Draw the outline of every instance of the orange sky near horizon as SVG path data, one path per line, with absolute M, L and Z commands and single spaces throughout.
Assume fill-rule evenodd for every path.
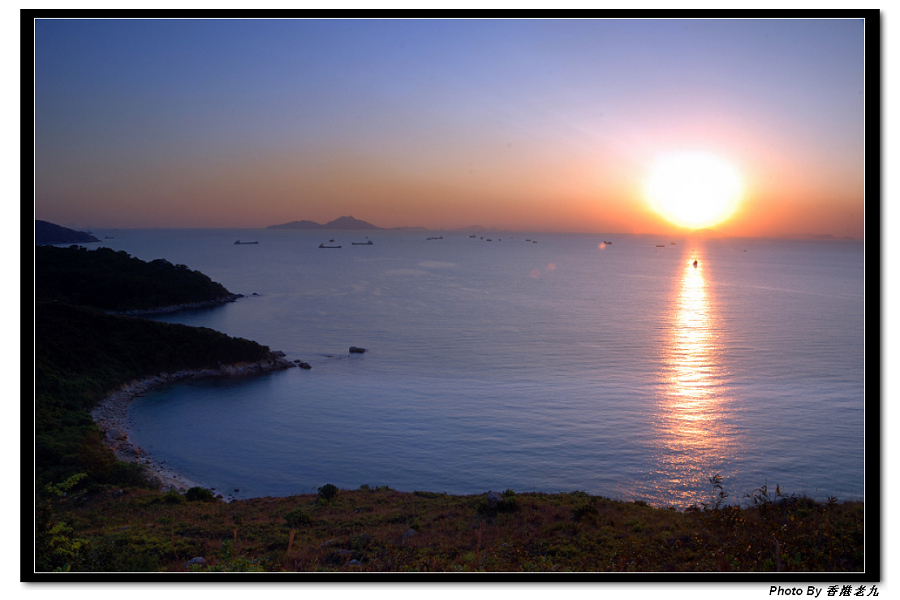
M 825 234 L 862 239 L 864 232 L 864 22 L 857 20 L 712 20 L 406 21 L 146 21 L 38 20 L 35 29 L 35 218 L 81 229 L 128 227 L 258 227 L 304 219 L 323 223 L 348 214 L 381 227 L 421 226 L 436 229 L 479 227 L 528 231 L 638 233 L 683 233 L 649 207 L 643 190 L 655 158 L 673 152 L 704 151 L 730 163 L 740 174 L 745 189 L 735 214 L 712 228 L 726 235 L 764 237 Z

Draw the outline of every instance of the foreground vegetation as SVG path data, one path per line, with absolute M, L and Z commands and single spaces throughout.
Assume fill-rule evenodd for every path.
M 548 495 L 507 491 L 503 495 L 455 496 L 423 492 L 401 493 L 382 487 L 346 491 L 325 485 L 318 495 L 243 500 L 225 503 L 197 487 L 184 494 L 109 488 L 69 495 L 56 504 L 57 518 L 68 525 L 48 567 L 90 571 L 287 571 L 596 572 L 789 571 L 796 572 L 863 571 L 863 503 L 819 502 L 760 489 L 749 494 L 746 508 L 710 506 L 682 511 L 608 499 L 577 492 Z

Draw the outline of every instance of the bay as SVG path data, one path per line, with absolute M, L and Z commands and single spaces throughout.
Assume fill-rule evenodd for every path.
M 189 478 L 237 497 L 307 493 L 326 483 L 352 489 L 364 484 L 463 494 L 507 489 L 551 492 L 581 490 L 610 497 L 683 507 L 713 497 L 708 477 L 720 473 L 734 500 L 762 485 L 817 497 L 864 498 L 865 383 L 864 246 L 859 242 L 676 238 L 653 236 L 472 232 L 221 230 L 109 230 L 95 232 L 107 245 L 146 260 L 161 258 L 199 270 L 245 298 L 221 307 L 162 315 L 156 319 L 210 328 L 257 341 L 313 365 L 257 378 L 192 382 L 160 389 L 133 403 L 131 413 L 135 443 Z M 368 348 L 364 355 L 349 355 L 351 345 Z M 331 238 L 341 249 L 318 249 Z

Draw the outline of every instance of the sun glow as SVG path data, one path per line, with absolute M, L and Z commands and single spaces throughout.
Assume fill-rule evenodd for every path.
M 722 222 L 732 215 L 739 203 L 742 191 L 742 182 L 738 171 L 727 162 L 712 154 L 701 152 L 684 152 L 664 156 L 658 159 L 651 170 L 645 186 L 645 195 L 650 205 L 657 213 L 678 226 L 695 229 L 712 226 Z

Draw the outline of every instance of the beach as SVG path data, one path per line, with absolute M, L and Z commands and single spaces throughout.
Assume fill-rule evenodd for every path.
M 104 442 L 114 453 L 118 460 L 144 465 L 150 476 L 159 479 L 163 491 L 178 491 L 183 492 L 192 487 L 204 487 L 201 483 L 190 479 L 149 454 L 133 442 L 129 408 L 134 399 L 162 386 L 188 380 L 216 377 L 245 377 L 298 366 L 273 352 L 269 360 L 256 363 L 244 363 L 223 365 L 215 369 L 187 369 L 172 373 L 161 373 L 155 376 L 130 382 L 109 394 L 91 411 L 92 418 L 104 434 Z M 227 502 L 234 500 L 232 496 L 213 489 L 219 498 Z

